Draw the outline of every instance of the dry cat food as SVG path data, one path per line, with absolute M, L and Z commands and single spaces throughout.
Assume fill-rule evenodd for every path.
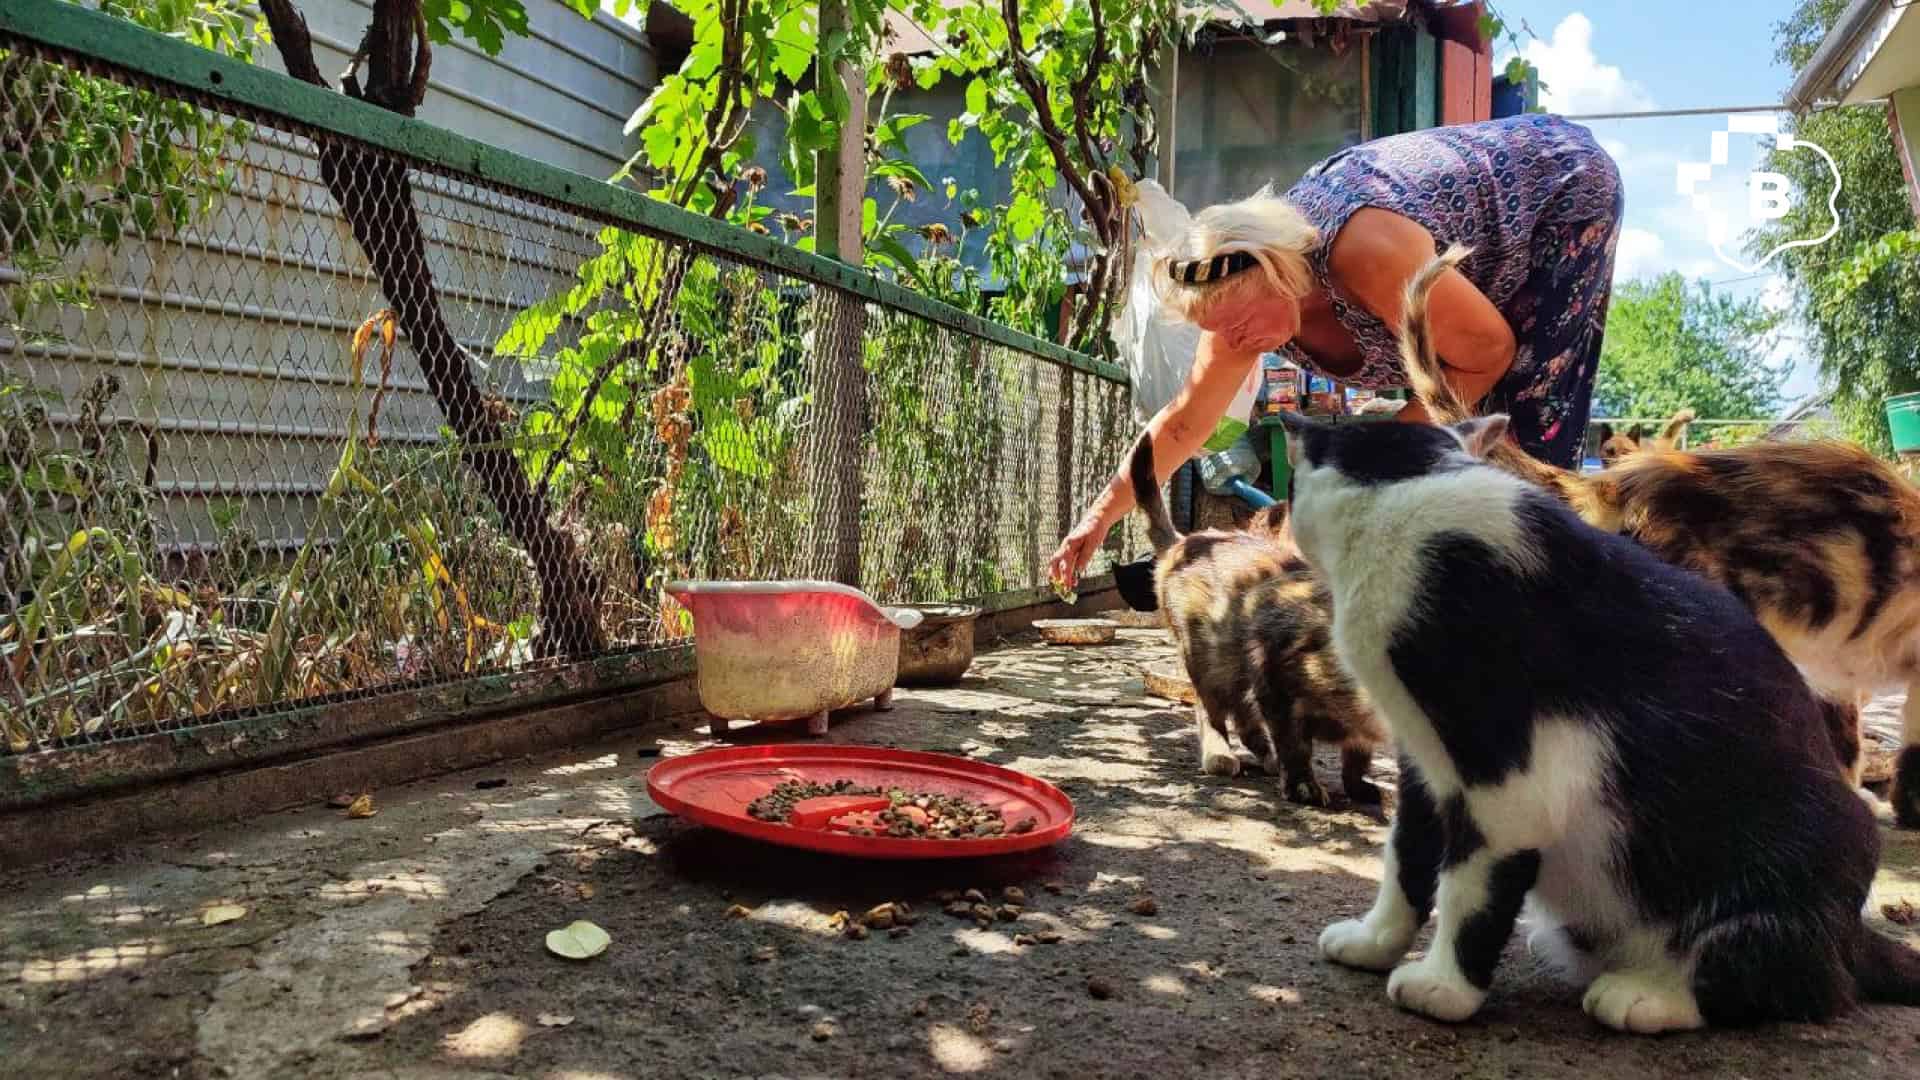
M 747 814 L 760 821 L 786 823 L 796 805 L 809 799 L 840 796 L 886 796 L 891 806 L 861 816 L 873 824 L 849 828 L 851 834 L 903 838 L 958 839 L 985 838 L 1033 831 L 1038 821 L 1031 816 L 1010 827 L 1000 813 L 989 806 L 961 796 L 911 791 L 896 787 L 884 788 L 859 786 L 845 779 L 829 784 L 801 781 L 786 781 L 748 805 Z

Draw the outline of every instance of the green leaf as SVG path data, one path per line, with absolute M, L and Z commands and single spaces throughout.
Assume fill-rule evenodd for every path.
M 906 148 L 903 137 L 904 132 L 930 119 L 926 114 L 901 114 L 890 118 L 876 126 L 874 136 L 876 144 L 905 152 Z
M 968 85 L 965 92 L 965 105 L 966 111 L 975 115 L 982 115 L 987 112 L 988 104 L 988 93 L 985 79 L 976 77 Z
M 833 147 L 837 127 L 823 122 L 820 98 L 809 92 L 795 95 L 790 106 L 787 137 L 797 148 L 809 152 Z
M 708 423 L 703 428 L 701 442 L 716 465 L 725 470 L 760 479 L 770 474 L 770 466 L 756 451 L 754 441 L 748 431 L 734 415 L 723 415 Z
M 604 952 L 610 944 L 611 938 L 604 930 L 591 922 L 580 920 L 572 923 L 564 928 L 550 932 L 545 939 L 546 948 L 555 954 L 569 959 L 580 960 L 589 959 Z
M 1022 241 L 1030 240 L 1043 224 L 1046 216 L 1046 207 L 1040 200 L 1030 195 L 1023 194 L 1017 197 L 1009 209 L 1006 220 L 1016 239 Z
M 896 264 L 903 273 L 921 290 L 925 292 L 925 284 L 921 268 L 917 259 L 892 235 L 882 235 L 871 240 L 868 246 L 875 252 Z

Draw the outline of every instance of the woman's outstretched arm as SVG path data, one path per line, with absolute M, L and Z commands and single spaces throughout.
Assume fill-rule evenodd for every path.
M 1201 338 L 1197 359 L 1180 391 L 1147 423 L 1153 445 L 1156 476 L 1163 483 L 1204 444 L 1224 415 L 1236 391 L 1262 351 L 1222 333 L 1207 332 Z M 1051 578 L 1071 587 L 1111 530 L 1136 504 L 1125 461 L 1121 462 L 1116 474 L 1049 560 Z

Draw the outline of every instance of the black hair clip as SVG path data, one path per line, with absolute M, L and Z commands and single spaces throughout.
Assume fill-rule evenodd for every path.
M 1220 254 L 1209 259 L 1174 261 L 1169 264 L 1168 273 L 1176 283 L 1191 285 L 1211 283 L 1252 268 L 1258 264 L 1258 260 L 1250 253 L 1241 251 Z

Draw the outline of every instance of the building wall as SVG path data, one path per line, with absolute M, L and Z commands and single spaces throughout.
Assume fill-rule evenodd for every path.
M 152 464 L 162 508 L 162 543 L 179 552 L 212 547 L 231 526 L 247 526 L 268 548 L 293 548 L 303 541 L 356 409 L 364 420 L 373 392 L 349 379 L 347 353 L 353 329 L 387 303 L 320 178 L 312 145 L 298 134 L 261 127 L 232 152 L 231 189 L 183 232 L 166 240 L 83 253 L 84 271 L 93 279 L 93 302 L 47 315 L 30 342 L 9 341 L 0 329 L 0 366 L 45 393 L 57 436 L 69 441 L 81 394 L 103 374 L 116 375 L 123 388 L 107 415 L 136 418 L 154 430 L 158 451 Z M 509 39 L 497 58 L 459 41 L 437 46 L 422 119 L 601 180 L 620 167 L 633 143 L 620 130 L 657 78 L 645 36 L 604 14 L 588 22 L 555 0 L 527 0 L 532 36 Z M 490 360 L 493 344 L 517 311 L 569 284 L 580 261 L 597 250 L 594 224 L 462 183 L 416 172 L 413 197 L 428 239 L 428 256 L 453 330 L 478 359 L 483 379 L 523 405 L 541 396 L 538 381 L 510 360 Z M 380 410 L 380 437 L 389 444 L 433 446 L 444 422 L 409 351 L 400 348 Z M 322 72 L 339 72 L 370 13 L 370 0 L 305 4 Z M 126 468 L 136 475 L 147 468 L 144 449 L 135 444 Z M 368 385 L 378 379 L 377 357 L 364 375 Z M 0 263 L 0 283 L 19 277 Z

